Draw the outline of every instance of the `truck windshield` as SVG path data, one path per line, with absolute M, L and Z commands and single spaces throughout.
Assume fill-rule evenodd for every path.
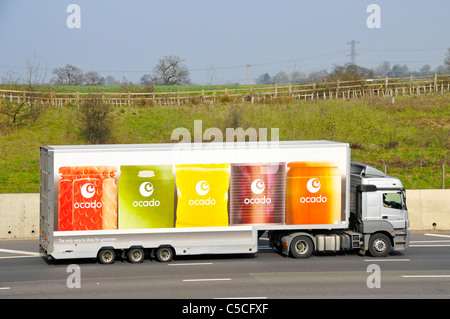
M 398 209 L 402 209 L 403 205 L 401 193 L 384 193 L 383 196 L 383 206 L 389 208 Z

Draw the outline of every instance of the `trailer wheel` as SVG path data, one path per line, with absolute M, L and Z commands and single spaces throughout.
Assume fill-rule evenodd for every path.
M 290 247 L 290 251 L 293 257 L 297 258 L 298 259 L 305 258 L 309 258 L 311 255 L 313 251 L 313 244 L 310 238 L 306 236 L 296 236 L 291 242 Z
M 144 259 L 144 250 L 140 248 L 132 248 L 130 249 L 129 249 L 127 254 L 128 260 L 132 263 L 141 263 Z
M 380 233 L 376 233 L 371 236 L 371 237 L 369 241 L 369 250 L 370 254 L 374 257 L 385 257 L 390 253 L 391 247 L 391 242 L 389 238 L 384 234 Z
M 114 263 L 115 257 L 115 253 L 113 249 L 103 249 L 99 251 L 98 255 L 98 259 L 100 263 L 105 264 L 110 264 Z
M 173 259 L 174 253 L 173 249 L 170 247 L 161 247 L 157 249 L 156 253 L 156 257 L 159 262 L 169 262 Z

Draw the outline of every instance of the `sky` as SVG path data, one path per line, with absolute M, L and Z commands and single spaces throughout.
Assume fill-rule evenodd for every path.
M 288 73 L 298 71 L 307 73 L 322 70 L 332 71 L 334 65 L 342 65 L 350 61 L 350 41 L 356 40 L 356 64 L 372 69 L 385 61 L 395 64 L 405 64 L 412 70 L 418 70 L 427 63 L 433 69 L 443 64 L 450 42 L 450 0 L 331 0 L 327 1 L 279 0 L 183 0 L 146 1 L 140 0 L 0 0 L 0 79 L 7 70 L 24 74 L 27 59 L 38 58 L 41 68 L 46 70 L 46 81 L 50 80 L 54 68 L 72 64 L 85 72 L 96 71 L 101 75 L 138 82 L 144 74 L 151 74 L 154 67 L 163 56 L 180 56 L 190 71 L 192 82 L 198 84 L 209 84 L 213 78 L 213 84 L 246 83 L 246 65 L 250 65 L 248 83 L 254 83 L 261 74 L 268 73 L 272 76 L 281 71 Z M 79 11 L 67 10 L 72 3 L 78 5 Z M 380 10 L 368 10 L 370 4 L 376 4 Z M 372 22 L 378 22 L 377 28 L 367 22 L 368 18 Z M 379 12 L 379 16 L 370 16 Z

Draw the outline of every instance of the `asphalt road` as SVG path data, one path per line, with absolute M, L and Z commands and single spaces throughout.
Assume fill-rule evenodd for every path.
M 91 260 L 69 260 L 50 263 L 38 253 L 38 240 L 0 240 L 0 299 L 22 298 L 159 298 L 182 299 L 187 311 L 197 311 L 186 299 L 249 298 L 260 307 L 264 299 L 346 298 L 419 298 L 450 299 L 450 232 L 412 232 L 410 249 L 403 252 L 393 251 L 388 257 L 379 259 L 359 255 L 355 252 L 332 254 L 315 254 L 311 258 L 304 260 L 283 257 L 269 248 L 267 239 L 261 238 L 262 251 L 255 255 L 214 255 L 176 258 L 168 264 L 147 259 L 141 264 L 131 264 L 125 260 L 117 260 L 113 265 L 103 265 Z

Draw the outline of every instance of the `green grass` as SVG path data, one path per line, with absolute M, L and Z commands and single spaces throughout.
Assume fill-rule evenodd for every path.
M 194 120 L 202 120 L 203 131 L 210 127 L 217 127 L 225 134 L 225 127 L 260 128 L 279 128 L 280 140 L 309 140 L 324 139 L 351 143 L 352 151 L 352 160 L 366 163 L 384 171 L 386 165 L 387 174 L 401 178 L 407 189 L 442 188 L 442 163 L 447 167 L 445 180 L 446 188 L 450 187 L 450 171 L 448 158 L 450 146 L 450 95 L 448 94 L 396 98 L 394 105 L 390 99 L 378 98 L 346 101 L 340 100 L 313 102 L 285 101 L 287 103 L 265 104 L 238 104 L 226 103 L 211 105 L 196 105 L 180 107 L 168 107 L 140 108 L 136 106 L 114 108 L 113 113 L 115 121 L 111 143 L 162 143 L 171 142 L 171 131 L 178 127 L 185 127 L 193 134 Z M 43 109 L 37 120 L 24 119 L 11 128 L 10 119 L 0 113 L 1 134 L 0 139 L 0 193 L 16 193 L 39 192 L 39 145 L 74 144 L 85 144 L 81 134 L 81 124 L 78 119 L 78 107 L 73 107 Z

